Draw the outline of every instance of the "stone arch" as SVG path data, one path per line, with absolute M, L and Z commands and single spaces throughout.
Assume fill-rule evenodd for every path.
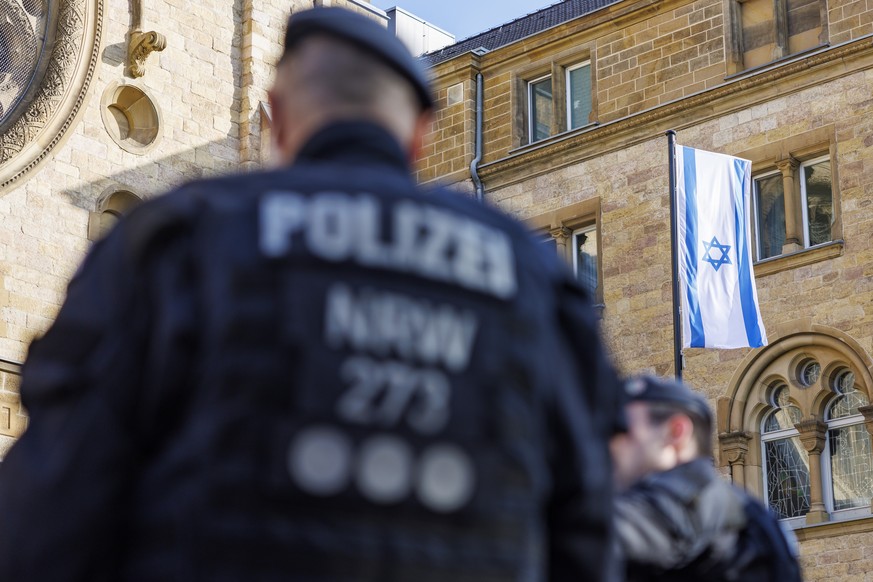
M 114 225 L 120 218 L 142 202 L 141 198 L 131 191 L 126 189 L 113 187 L 103 193 L 98 202 L 96 211 L 89 214 L 88 237 L 90 241 L 95 241 L 103 237 Z
M 17 186 L 49 157 L 65 140 L 83 112 L 100 53 L 103 21 L 104 0 L 54 0 L 51 4 L 57 12 L 50 33 L 54 40 L 38 78 L 34 77 L 33 90 L 28 94 L 25 106 L 15 112 L 15 117 L 5 120 L 0 132 L 0 195 Z
M 726 398 L 719 399 L 719 432 L 731 432 L 748 430 L 756 418 L 748 413 L 754 406 L 747 406 L 752 401 L 757 402 L 762 391 L 762 374 L 776 359 L 788 353 L 804 349 L 814 353 L 816 349 L 826 348 L 840 354 L 843 360 L 853 368 L 856 373 L 856 384 L 870 398 L 873 385 L 873 360 L 860 344 L 847 334 L 835 328 L 825 326 L 806 324 L 774 341 L 764 348 L 750 352 L 742 361 L 730 380 L 731 392 Z

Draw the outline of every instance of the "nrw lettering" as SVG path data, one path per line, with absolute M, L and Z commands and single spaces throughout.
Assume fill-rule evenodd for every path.
M 357 352 L 365 352 L 383 357 L 394 355 L 404 361 L 433 366 L 442 366 L 450 372 L 463 372 L 469 363 L 478 327 L 478 319 L 472 311 L 462 310 L 448 304 L 435 304 L 403 295 L 365 288 L 356 292 L 341 283 L 329 288 L 326 301 L 324 334 L 326 344 L 335 349 L 347 347 Z

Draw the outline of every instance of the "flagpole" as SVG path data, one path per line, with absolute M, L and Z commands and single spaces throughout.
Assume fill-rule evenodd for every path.
M 670 205 L 671 247 L 672 281 L 673 322 L 674 352 L 674 370 L 676 379 L 680 381 L 682 377 L 681 332 L 682 332 L 680 319 L 679 302 L 678 254 L 677 249 L 678 227 L 676 213 L 676 183 L 675 146 L 676 134 L 675 130 L 668 130 L 666 134 L 668 141 L 668 149 Z

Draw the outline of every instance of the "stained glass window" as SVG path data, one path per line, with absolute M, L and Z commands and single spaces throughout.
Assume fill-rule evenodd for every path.
M 48 24 L 48 0 L 3 0 L 0 4 L 0 125 L 9 120 L 21 104 L 31 86 L 38 71 Z
M 798 437 L 795 424 L 801 421 L 802 415 L 800 409 L 790 402 L 788 385 L 781 384 L 773 388 L 770 395 L 770 403 L 774 409 L 766 418 L 763 424 L 763 434 L 768 502 L 772 510 L 782 518 L 789 518 L 802 516 L 809 511 L 810 495 L 808 457 Z M 782 431 L 780 435 L 771 434 Z M 790 436 L 783 436 L 788 431 Z
M 873 495 L 873 453 L 870 435 L 863 424 L 854 424 L 840 428 L 830 429 L 828 435 L 829 443 L 833 501 L 835 510 L 869 506 Z
M 763 429 L 765 433 L 788 429 L 794 429 L 794 425 L 801 421 L 802 414 L 799 408 L 789 402 L 789 392 L 787 386 L 782 385 L 777 387 L 772 391 L 771 398 L 771 405 L 776 409 L 766 418 Z
M 857 408 L 869 404 L 866 396 L 854 387 L 854 374 L 850 371 L 845 371 L 835 376 L 834 389 L 840 394 L 831 405 L 828 412 L 828 423 L 842 425 L 830 428 L 828 434 L 831 474 L 832 498 L 834 510 L 868 506 L 873 495 L 873 448 L 871 448 L 871 439 Z M 858 423 L 851 423 L 854 416 Z M 843 424 L 840 420 L 850 424 Z
M 808 457 L 799 440 L 797 436 L 764 442 L 766 462 L 766 477 L 769 507 L 781 518 L 789 518 L 802 516 L 809 511 L 810 503 L 810 491 Z

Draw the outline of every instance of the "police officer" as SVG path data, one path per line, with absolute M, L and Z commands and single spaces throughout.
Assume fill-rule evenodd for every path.
M 620 420 L 617 381 L 601 347 L 589 299 L 518 223 L 465 197 L 438 189 L 423 197 L 408 168 L 428 128 L 432 97 L 420 67 L 391 34 L 366 18 L 332 7 L 293 14 L 272 91 L 273 141 L 280 169 L 191 183 L 134 211 L 94 248 L 70 285 L 67 299 L 52 329 L 33 345 L 23 371 L 22 395 L 31 423 L 0 469 L 0 580 L 476 580 L 609 579 L 612 566 L 605 558 L 611 535 L 611 481 L 606 437 Z
M 625 489 L 616 499 L 616 539 L 620 553 L 627 561 L 627 580 L 632 581 L 694 581 L 789 582 L 801 580 L 798 562 L 776 518 L 759 502 L 720 478 L 714 470 L 711 455 L 712 416 L 706 400 L 681 383 L 651 376 L 642 376 L 626 381 L 628 400 L 626 407 L 629 430 L 614 437 L 611 443 L 617 485 Z

